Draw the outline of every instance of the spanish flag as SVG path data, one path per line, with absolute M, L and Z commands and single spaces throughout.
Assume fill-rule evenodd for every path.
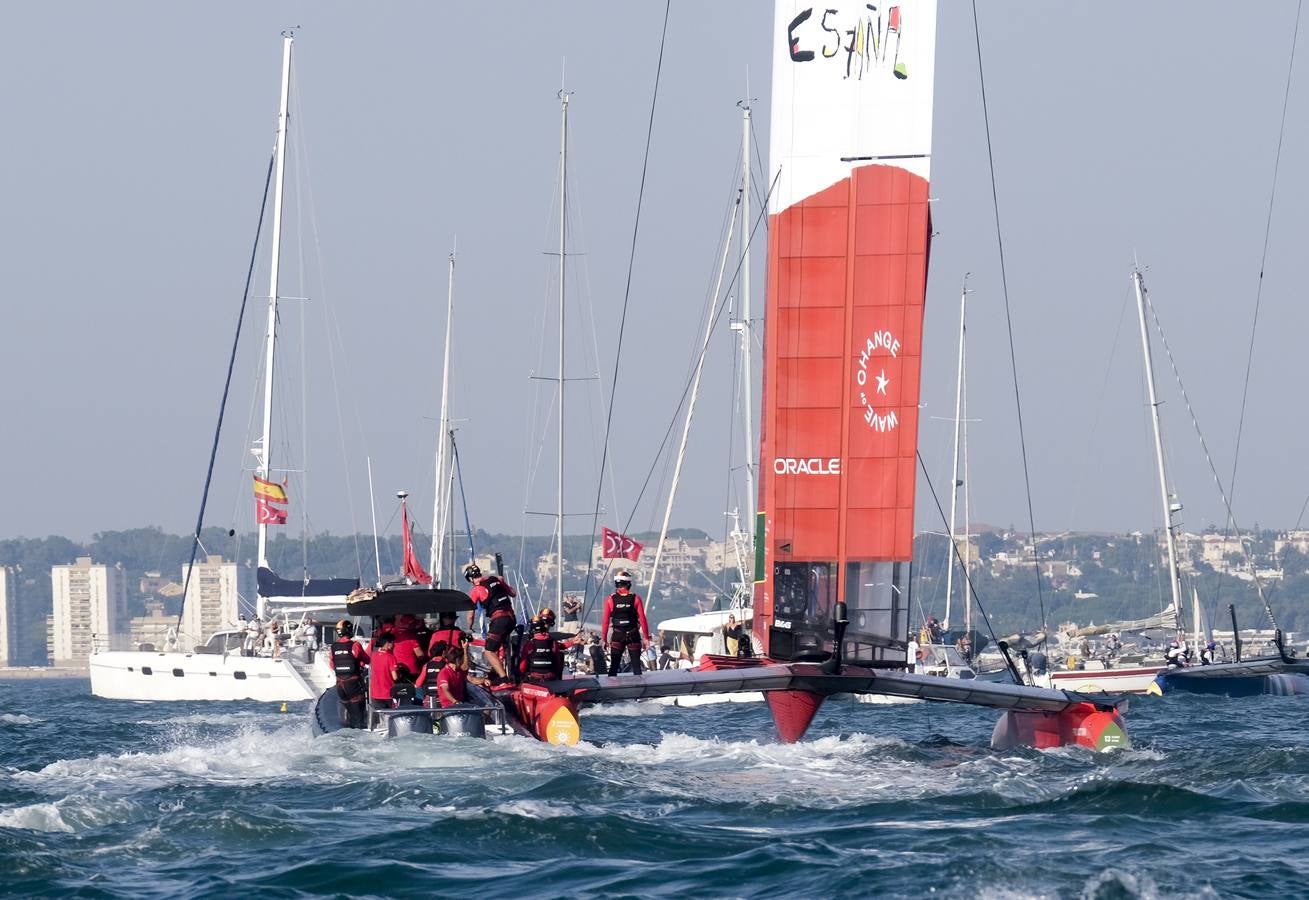
M 265 525 L 276 525 L 285 524 L 287 520 L 287 510 L 283 504 L 288 504 L 288 497 L 284 486 L 261 478 L 255 474 L 254 479 L 254 491 L 256 502 L 257 523 Z

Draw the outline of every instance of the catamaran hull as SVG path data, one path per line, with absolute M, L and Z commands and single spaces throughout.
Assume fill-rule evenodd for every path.
M 108 699 L 143 701 L 243 701 L 288 702 L 314 699 L 323 687 L 312 674 L 306 679 L 289 660 L 264 657 L 245 657 L 233 654 L 214 654 L 148 651 L 105 651 L 92 654 L 88 661 L 92 695 Z
M 1292 695 L 1309 694 L 1309 660 L 1283 660 L 1279 656 L 1232 663 L 1164 670 L 1158 675 L 1151 694 L 1188 693 L 1240 697 L 1268 694 L 1277 695 Z

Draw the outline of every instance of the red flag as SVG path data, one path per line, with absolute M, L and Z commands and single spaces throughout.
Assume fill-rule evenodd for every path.
M 287 521 L 287 510 L 274 504 L 270 501 L 263 497 L 256 497 L 256 504 L 257 524 L 266 525 L 284 525 Z
M 414 552 L 407 511 L 407 503 L 402 501 L 403 554 L 404 553 L 402 574 L 407 578 L 418 584 L 432 584 L 432 577 L 423 569 Z
M 602 527 L 602 558 L 623 558 L 636 562 L 643 548 L 642 544 L 627 536 L 614 531 L 606 527 Z

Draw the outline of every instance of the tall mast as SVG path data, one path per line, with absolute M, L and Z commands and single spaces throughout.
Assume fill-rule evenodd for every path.
M 561 606 L 563 599 L 563 569 L 564 565 L 563 544 L 564 514 L 563 508 L 564 484 L 565 384 L 565 333 L 566 235 L 568 104 L 571 93 L 561 88 L 558 94 L 561 104 L 561 132 L 559 218 L 558 368 L 559 378 L 558 394 L 559 400 L 556 523 L 557 570 L 556 575 L 556 604 Z
M 751 101 L 747 76 L 747 97 L 737 104 L 742 108 L 742 124 L 741 277 L 740 328 L 742 368 L 742 391 L 745 461 L 745 506 L 747 523 L 754 523 L 756 449 L 754 444 L 752 394 L 752 368 L 751 355 L 752 347 L 750 239 L 751 235 L 750 197 L 751 191 Z
M 1145 307 L 1145 288 L 1142 274 L 1139 268 L 1132 271 L 1138 309 L 1149 401 L 1150 405 L 1161 501 L 1163 511 L 1168 562 L 1169 581 L 1177 631 L 1181 629 L 1181 605 L 1174 528 L 1172 515 L 1182 507 L 1171 502 L 1167 484 L 1161 434 L 1161 429 Z
M 294 38 L 290 32 L 283 32 L 283 54 L 280 99 L 275 152 L 275 173 L 268 315 L 266 329 L 266 338 L 262 434 L 259 447 L 255 450 L 260 478 L 269 479 L 271 468 L 271 436 L 279 270 L 283 204 L 283 195 L 291 58 Z M 261 521 L 258 525 L 258 566 L 267 568 L 267 524 Z M 265 613 L 265 599 L 260 595 L 257 599 L 257 614 L 261 619 Z
M 949 526 L 949 545 L 947 564 L 946 606 L 942 624 L 943 629 L 949 629 L 951 612 L 953 576 L 957 547 L 955 533 L 958 488 L 960 484 L 959 476 L 960 454 L 960 438 L 964 376 L 965 321 L 967 291 L 965 275 L 964 285 L 961 291 L 955 414 L 954 419 L 953 456 Z
M 440 422 L 437 445 L 433 532 L 429 563 L 434 588 L 443 585 L 443 559 L 442 550 L 446 537 L 447 507 L 450 497 L 447 487 L 448 480 L 445 476 L 448 463 L 446 450 L 450 428 L 449 407 L 449 393 L 454 302 L 454 283 L 456 256 L 453 250 L 449 255 L 448 293 L 441 400 Z
M 716 319 L 715 313 L 721 293 L 724 274 L 729 255 L 732 238 L 738 220 L 738 211 L 734 211 L 729 223 L 729 231 L 724 245 L 715 287 L 706 312 L 706 329 L 700 349 L 692 382 L 683 429 L 659 537 L 646 594 L 646 611 L 650 610 L 654 602 L 654 589 L 673 507 L 676 497 L 691 425 L 693 418 L 706 355 Z

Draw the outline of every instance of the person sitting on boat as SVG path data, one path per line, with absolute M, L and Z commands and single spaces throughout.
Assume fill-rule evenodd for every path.
M 507 678 L 507 672 L 500 655 L 509 635 L 517 625 L 513 602 L 516 593 L 510 585 L 497 575 L 483 575 L 478 565 L 474 562 L 464 567 L 464 578 L 474 586 L 469 592 L 470 599 L 481 605 L 488 624 L 483 657 L 496 675 L 502 680 Z M 472 629 L 474 613 L 470 610 L 468 618 L 468 628 Z
M 958 638 L 955 643 L 955 648 L 962 658 L 967 662 L 971 662 L 972 654 L 972 642 L 969 635 L 965 633 Z
M 394 653 L 395 635 L 389 631 L 385 631 L 374 638 L 374 647 L 370 655 L 369 697 L 372 705 L 375 709 L 394 708 L 391 692 L 398 675 L 396 658 Z
M 523 649 L 519 665 L 519 674 L 537 683 L 562 679 L 564 666 L 564 655 L 562 642 L 558 640 L 551 634 L 550 628 L 553 618 L 553 612 L 548 619 L 541 615 L 534 617 L 531 624 L 531 637 Z
M 438 677 L 437 688 L 440 706 L 444 708 L 466 702 L 466 687 L 468 683 L 484 685 L 488 682 L 469 673 L 468 653 L 466 646 L 456 646 L 448 649 L 446 653 L 446 665 L 442 668 Z
M 395 629 L 395 652 L 400 679 L 413 683 L 422 669 L 426 659 L 426 645 L 421 643 L 414 633 L 418 622 L 417 617 L 405 614 L 397 618 Z
M 354 632 L 353 623 L 346 618 L 337 623 L 336 630 L 337 640 L 332 643 L 326 661 L 336 676 L 337 692 L 346 715 L 348 728 L 362 729 L 366 727 L 365 694 L 363 679 L 363 668 L 370 660 L 360 643 L 353 640 Z
M 601 622 L 601 635 L 608 635 L 610 652 L 608 675 L 617 676 L 624 650 L 628 651 L 633 675 L 640 675 L 642 671 L 641 656 L 643 645 L 651 640 L 642 598 L 631 591 L 632 577 L 626 570 L 620 570 L 615 577 L 615 592 L 606 599 Z
M 436 648 L 438 644 L 445 643 L 445 649 L 454 646 L 459 646 L 469 641 L 469 635 L 457 626 L 457 613 L 453 611 L 445 611 L 440 613 L 439 626 L 432 632 L 428 647 L 428 657 L 432 658 L 438 656 Z
M 439 672 L 446 666 L 446 655 L 450 647 L 444 640 L 434 642 L 429 649 L 429 653 L 423 669 L 418 678 L 416 684 L 423 692 L 426 705 L 430 708 L 439 708 L 438 685 Z
M 1210 639 L 1206 644 L 1200 655 L 1202 665 L 1212 665 L 1217 663 L 1218 659 L 1216 642 Z
M 1165 654 L 1165 659 L 1169 668 L 1179 668 L 1187 666 L 1187 652 L 1184 641 L 1175 638 L 1168 644 Z
M 929 640 L 928 642 L 934 644 L 941 644 L 943 632 L 936 616 L 929 616 L 927 622 L 927 627 Z
M 1104 647 L 1106 657 L 1110 659 L 1114 658 L 1120 653 L 1122 646 L 1120 638 L 1117 633 L 1110 633 L 1106 639 Z
M 590 664 L 591 673 L 596 675 L 603 674 L 606 670 L 607 663 L 605 651 L 598 637 L 593 634 L 588 634 L 586 638 L 587 642 L 587 652 Z

